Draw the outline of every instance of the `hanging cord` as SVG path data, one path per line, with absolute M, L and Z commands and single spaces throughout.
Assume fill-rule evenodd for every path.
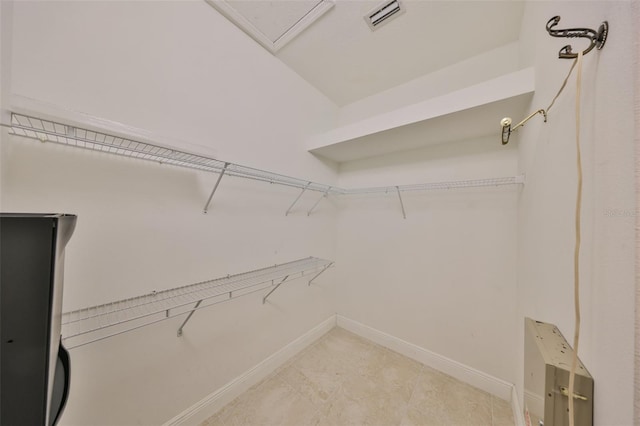
M 574 268 L 574 296 L 575 318 L 575 324 L 572 361 L 569 379 L 569 388 L 568 392 L 569 406 L 569 425 L 574 426 L 575 422 L 574 395 L 575 376 L 578 360 L 579 337 L 580 331 L 580 311 L 579 288 L 579 261 L 581 237 L 581 212 L 582 190 L 582 170 L 580 140 L 580 106 L 581 90 L 582 68 L 582 52 L 579 52 L 576 61 L 578 66 L 577 77 L 576 106 L 576 127 L 577 191 L 575 217 L 575 233 Z
M 557 99 L 564 89 L 578 61 L 577 57 L 573 62 L 571 67 L 559 90 L 549 105 L 546 110 L 547 114 L 552 107 Z
M 511 117 L 506 117 L 500 122 L 502 127 L 502 144 L 505 145 L 509 142 L 509 138 L 510 134 L 538 114 L 542 114 L 544 118 L 544 122 L 547 122 L 548 114 L 549 110 L 553 107 L 554 103 L 563 91 L 573 71 L 578 59 L 576 58 L 573 62 L 571 67 L 560 88 L 551 102 L 547 109 L 540 109 L 532 113 L 514 126 L 512 126 Z

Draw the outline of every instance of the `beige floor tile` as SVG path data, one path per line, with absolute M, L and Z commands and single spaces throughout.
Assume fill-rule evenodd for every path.
M 348 358 L 357 357 L 366 353 L 373 348 L 373 344 L 370 342 L 358 336 L 343 329 L 336 327 L 324 336 L 316 345 L 318 349 L 325 348 L 331 352 L 335 356 L 340 356 Z
M 450 382 L 456 380 L 445 374 L 428 367 L 424 366 L 419 375 L 412 399 L 410 404 L 419 408 L 419 404 L 423 401 L 438 400 L 443 394 Z
M 314 418 L 317 411 L 316 407 L 281 380 L 277 378 L 272 378 L 260 386 L 249 391 L 238 398 L 228 410 L 224 410 L 218 417 L 227 425 L 252 425 L 282 425 L 301 426 L 310 424 Z
M 408 402 L 413 392 L 419 378 L 422 368 L 421 364 L 413 360 L 391 351 L 385 350 L 386 351 L 373 352 L 368 368 L 362 376 L 366 377 L 388 392 L 392 392 L 401 397 L 404 402 Z
M 493 422 L 493 426 L 514 426 L 515 424 L 513 415 L 513 411 L 510 403 L 496 397 L 492 396 L 492 404 Z
M 330 422 L 326 415 L 324 413 L 318 412 L 310 422 L 310 426 L 339 426 L 334 423 Z
M 330 370 L 337 375 L 339 379 L 347 373 L 350 369 L 346 362 L 348 358 L 348 354 L 342 350 L 336 350 L 334 341 L 330 343 L 323 339 L 314 345 L 313 350 L 308 351 L 303 354 L 292 364 L 301 370 L 310 369 Z M 355 349 L 361 356 L 369 350 Z
M 305 366 L 301 366 L 294 364 L 279 373 L 279 377 L 306 398 L 318 408 L 324 404 L 339 387 L 343 379 L 344 374 L 337 373 L 332 365 L 323 363 Z
M 427 413 L 425 413 L 413 407 L 409 407 L 405 415 L 402 419 L 400 423 L 401 426 L 445 426 L 451 424 L 448 414 L 444 411 L 433 410 Z
M 218 411 L 214 417 L 217 417 L 217 421 L 219 421 L 223 424 L 229 426 L 233 426 L 234 424 L 232 417 L 233 412 L 235 407 L 237 403 L 241 398 L 239 397 L 223 407 L 220 411 Z M 245 392 L 241 397 L 247 394 Z
M 298 371 L 314 382 L 322 381 L 326 384 L 322 388 L 330 394 L 335 390 L 335 386 L 328 386 L 328 380 L 338 385 L 344 381 L 347 375 L 364 374 L 375 353 L 372 345 L 366 343 L 362 339 L 347 332 L 341 333 L 330 332 L 327 336 L 319 341 L 312 350 L 304 354 L 293 364 Z M 314 402 L 318 401 L 314 398 Z
M 418 381 L 409 405 L 426 415 L 436 418 L 442 418 L 443 424 L 464 426 L 479 425 L 492 425 L 492 406 L 491 395 L 487 393 L 430 368 L 425 367 Z
M 334 328 L 316 343 L 292 359 L 270 376 L 233 401 L 201 426 L 249 426 L 287 425 L 336 426 L 359 425 L 388 426 L 404 425 L 439 426 L 510 426 L 514 424 L 509 404 L 484 392 L 342 329 Z
M 342 384 L 340 388 L 321 410 L 322 414 L 326 415 L 329 424 L 344 425 L 398 425 L 406 411 L 407 403 L 409 398 L 394 390 L 382 385 L 377 377 L 350 375 Z
M 218 415 L 214 415 L 200 424 L 200 426 L 225 426 L 224 422 L 220 419 Z

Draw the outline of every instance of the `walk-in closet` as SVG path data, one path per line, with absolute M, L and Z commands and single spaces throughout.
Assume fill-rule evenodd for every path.
M 0 423 L 10 425 L 330 425 L 545 426 L 631 425 L 640 423 L 640 322 L 637 312 L 640 216 L 637 203 L 640 121 L 640 6 L 635 1 L 234 0 L 0 1 L 0 363 Z

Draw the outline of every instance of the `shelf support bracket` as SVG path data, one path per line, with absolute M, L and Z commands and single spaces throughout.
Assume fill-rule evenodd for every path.
M 220 173 L 212 191 L 208 198 L 208 199 L 204 207 L 204 209 L 203 213 L 206 214 L 208 213 L 208 209 L 212 199 L 219 185 L 221 180 L 227 169 L 227 167 L 231 164 L 227 162 L 226 162 L 223 168 Z
M 399 186 L 394 187 L 396 188 L 402 210 L 403 218 L 406 219 L 406 214 L 403 202 L 400 191 Z
M 302 190 L 298 196 L 293 202 L 287 210 L 285 214 L 287 217 L 291 210 L 294 206 L 299 200 L 307 189 L 311 184 L 313 182 L 308 182 L 306 186 L 302 188 Z
M 307 216 L 310 216 L 313 211 L 319 204 L 324 198 L 328 197 L 329 192 L 331 188 L 332 187 L 329 187 L 326 192 L 322 195 L 310 209 L 307 214 Z
M 309 280 L 308 285 L 309 287 L 313 281 L 324 272 L 333 265 L 334 262 L 331 262 L 327 265 L 319 272 L 313 277 Z
M 263 304 L 265 304 L 268 297 L 282 284 L 288 279 L 289 275 L 287 275 L 270 291 L 263 297 Z
M 177 332 L 177 337 L 181 337 L 183 333 L 183 329 L 186 324 L 200 305 L 202 301 L 203 300 L 199 300 L 189 314 L 185 320 L 179 328 Z

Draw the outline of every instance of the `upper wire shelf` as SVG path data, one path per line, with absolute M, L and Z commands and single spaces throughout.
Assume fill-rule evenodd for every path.
M 200 155 L 190 153 L 153 144 L 64 124 L 53 121 L 20 114 L 12 113 L 11 123 L 8 127 L 13 134 L 37 140 L 82 148 L 166 164 L 195 169 L 210 172 L 219 173 L 226 169 L 226 175 L 248 178 L 270 183 L 278 184 L 315 191 L 335 193 L 340 191 L 328 185 L 313 182 L 223 161 Z
M 302 190 L 284 214 L 288 215 L 306 190 L 320 192 L 322 195 L 306 214 L 310 215 L 323 198 L 329 195 L 353 195 L 364 194 L 397 193 L 402 204 L 401 192 L 410 191 L 423 191 L 502 186 L 524 184 L 524 176 L 518 176 L 417 184 L 347 189 L 288 176 L 228 162 L 204 156 L 110 134 L 16 113 L 12 113 L 11 124 L 2 124 L 10 129 L 10 133 L 31 139 L 76 147 L 171 165 L 215 173 L 219 175 L 214 187 L 204 207 L 205 214 L 224 174 L 239 177 L 297 188 Z
M 310 276 L 309 284 L 335 262 L 313 257 L 302 259 L 269 267 L 166 290 L 118 301 L 68 312 L 62 315 L 62 340 L 69 349 L 107 338 L 180 315 L 189 314 L 178 330 L 178 336 L 182 335 L 182 329 L 193 313 L 197 310 L 259 291 L 271 289 L 263 298 L 263 304 L 269 295 L 285 282 L 305 276 Z

